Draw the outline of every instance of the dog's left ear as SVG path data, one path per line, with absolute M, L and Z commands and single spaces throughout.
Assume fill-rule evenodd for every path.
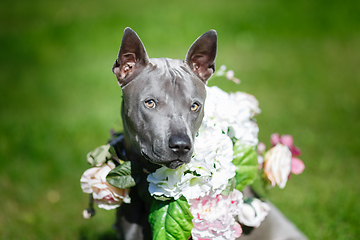
M 210 30 L 199 37 L 191 46 L 186 56 L 185 60 L 195 73 L 202 81 L 206 83 L 209 78 L 215 71 L 215 60 L 217 49 L 217 34 L 215 30 Z
M 149 62 L 149 58 L 147 54 L 144 46 L 137 34 L 131 28 L 127 27 L 124 31 L 122 40 L 118 56 L 112 68 L 113 73 L 115 74 L 121 87 L 122 87 L 129 83 L 138 72 L 146 66 Z

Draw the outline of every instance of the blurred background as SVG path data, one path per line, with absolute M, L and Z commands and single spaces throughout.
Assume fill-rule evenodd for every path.
M 110 1 L 78 0 L 48 1 L 40 0 L 26 1 L 0 1 L 0 197 L 0 239 L 115 239 L 115 233 L 111 227 L 114 220 L 115 211 L 97 210 L 96 216 L 89 220 L 84 220 L 81 213 L 87 206 L 88 196 L 81 191 L 79 179 L 88 166 L 85 157 L 87 153 L 107 141 L 111 127 L 120 132 L 122 128 L 120 113 L 121 90 L 111 69 L 119 48 L 124 28 L 130 26 L 140 35 L 150 57 L 166 57 L 183 59 L 192 42 L 208 29 L 217 29 L 218 35 L 217 69 L 223 64 L 235 71 L 235 76 L 242 81 L 239 86 L 221 77 L 211 79 L 208 85 L 216 85 L 227 91 L 243 91 L 253 94 L 259 101 L 262 112 L 257 118 L 260 129 L 259 139 L 270 147 L 270 133 L 293 134 L 295 145 L 302 150 L 301 159 L 307 164 L 304 173 L 298 176 L 292 176 L 285 189 L 274 188 L 268 197 L 311 239 L 358 239 L 360 235 L 360 137 L 360 26 L 360 3 L 356 1 L 289 1 L 283 0 L 195 1 L 191 0 L 173 1 Z

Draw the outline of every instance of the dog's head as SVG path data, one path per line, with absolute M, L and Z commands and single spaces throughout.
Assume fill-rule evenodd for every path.
M 139 153 L 146 159 L 153 163 L 163 165 L 174 169 L 185 163 L 189 163 L 193 153 L 194 138 L 201 124 L 204 113 L 204 103 L 206 96 L 205 83 L 215 70 L 214 62 L 216 54 L 217 42 L 217 36 L 216 31 L 210 30 L 199 37 L 191 46 L 186 55 L 185 60 L 163 59 L 149 59 L 143 44 L 137 34 L 131 28 L 126 28 L 123 37 L 118 55 L 112 69 L 123 91 L 122 115 L 124 127 L 124 133 L 126 144 L 132 144 L 134 151 Z

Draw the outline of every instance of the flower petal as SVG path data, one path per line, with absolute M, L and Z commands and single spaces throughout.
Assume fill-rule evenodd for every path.
M 280 143 L 280 137 L 278 133 L 273 133 L 272 135 L 271 133 L 270 141 L 273 146 L 274 146 L 278 143 Z
M 290 148 L 294 147 L 293 146 L 293 137 L 290 135 L 281 135 L 280 140 L 280 142 L 284 145 L 288 146 Z
M 106 180 L 106 175 L 116 166 L 109 160 L 108 163 L 103 165 L 100 167 L 94 167 L 89 169 L 85 171 L 80 180 L 82 190 L 86 193 L 92 193 L 94 201 L 98 204 L 99 208 L 103 208 L 108 210 L 113 209 L 119 206 L 123 201 L 130 204 L 129 189 L 120 189 L 116 188 L 109 184 Z
M 234 71 L 232 70 L 230 70 L 226 72 L 226 77 L 228 80 L 232 80 L 234 77 Z
M 295 156 L 300 156 L 301 154 L 301 150 L 297 147 L 293 146 L 291 149 L 292 155 Z
M 304 165 L 303 161 L 298 158 L 292 157 L 291 166 L 291 173 L 295 174 L 297 175 L 302 173 L 305 168 L 305 163 Z
M 261 153 L 265 152 L 266 148 L 266 146 L 263 142 L 259 142 L 257 146 L 257 153 L 259 154 L 263 154 Z
M 271 182 L 274 187 L 276 183 L 280 188 L 284 188 L 288 179 L 288 175 L 290 174 L 291 168 L 291 161 L 292 157 L 290 149 L 286 146 L 278 142 L 278 144 L 265 153 L 265 158 L 264 171 L 268 178 Z

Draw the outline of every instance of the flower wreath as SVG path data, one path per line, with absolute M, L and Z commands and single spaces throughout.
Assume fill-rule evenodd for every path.
M 256 179 L 260 179 L 269 188 L 277 186 L 284 188 L 291 173 L 300 174 L 305 167 L 302 161 L 295 157 L 301 154 L 300 150 L 294 146 L 292 137 L 288 135 L 271 134 L 271 140 L 272 148 L 267 151 L 264 143 L 258 142 L 258 127 L 254 118 L 260 111 L 256 98 L 250 94 L 239 92 L 228 94 L 215 86 L 206 88 L 207 94 L 204 119 L 195 139 L 193 156 L 191 162 L 174 169 L 162 167 L 151 173 L 147 172 L 125 159 L 123 141 L 123 135 L 114 133 L 112 138 L 108 144 L 97 148 L 87 155 L 87 160 L 93 167 L 84 172 L 80 180 L 83 192 L 90 194 L 90 207 L 83 212 L 84 218 L 89 218 L 94 215 L 93 200 L 97 203 L 99 207 L 107 210 L 117 208 L 123 203 L 130 203 L 129 191 L 132 186 L 143 186 L 144 191 L 152 203 L 149 217 L 149 221 L 152 228 L 153 239 L 164 239 L 170 235 L 175 239 L 188 239 L 191 235 L 193 239 L 234 239 L 240 237 L 242 230 L 241 226 L 258 227 L 267 215 L 270 209 L 268 204 L 256 198 L 245 198 L 241 191 L 247 186 L 253 184 Z M 238 84 L 240 79 L 234 78 L 234 72 L 222 66 L 215 76 L 224 76 Z

